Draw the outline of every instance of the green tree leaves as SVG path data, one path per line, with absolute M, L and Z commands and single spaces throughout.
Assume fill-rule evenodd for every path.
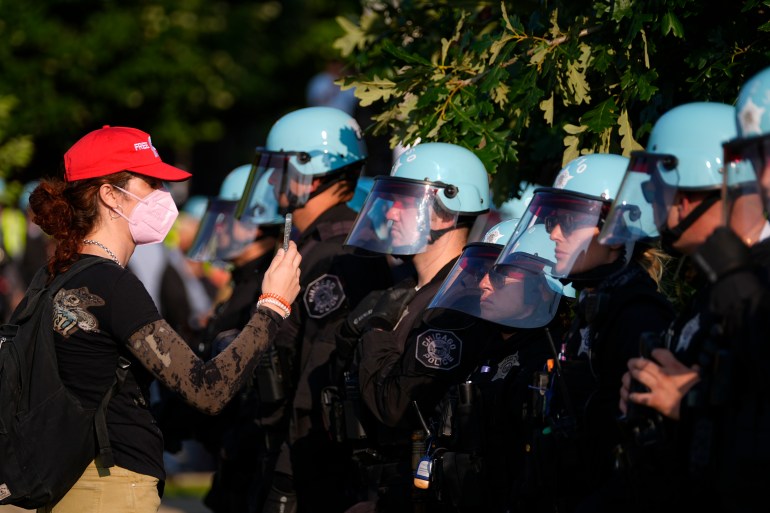
M 601 151 L 625 154 L 642 148 L 653 121 L 672 106 L 689 101 L 718 101 L 732 104 L 742 81 L 768 64 L 770 54 L 767 34 L 768 2 L 755 1 L 716 10 L 696 0 L 607 0 L 588 3 L 560 2 L 442 2 L 363 1 L 364 13 L 358 21 L 340 20 L 345 34 L 336 43 L 348 60 L 351 72 L 344 82 L 364 101 L 381 109 L 373 130 L 391 134 L 391 145 L 432 139 L 464 145 L 479 154 L 493 178 L 497 195 L 516 190 L 521 179 L 549 184 L 559 167 L 579 154 Z

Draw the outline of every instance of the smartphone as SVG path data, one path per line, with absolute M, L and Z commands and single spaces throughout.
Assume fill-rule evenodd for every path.
M 283 236 L 283 247 L 284 251 L 287 251 L 289 246 L 290 237 L 292 226 L 292 214 L 288 213 L 285 217 L 284 229 Z

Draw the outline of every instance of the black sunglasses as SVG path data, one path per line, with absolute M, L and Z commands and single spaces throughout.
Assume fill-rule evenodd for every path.
M 525 280 L 525 273 L 519 270 L 513 269 L 501 271 L 498 269 L 489 271 L 488 275 L 491 285 L 496 289 L 502 288 L 505 284 L 505 279 L 513 279 L 521 281 Z
M 597 226 L 597 221 L 596 217 L 592 216 L 583 215 L 566 212 L 557 215 L 553 214 L 546 216 L 544 220 L 546 232 L 550 234 L 559 224 L 562 232 L 565 236 L 569 236 L 576 228 L 593 227 Z

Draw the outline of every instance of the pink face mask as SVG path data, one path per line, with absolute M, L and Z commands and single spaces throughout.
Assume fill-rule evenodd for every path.
M 121 187 L 115 187 L 123 192 L 136 199 L 138 202 L 128 218 L 116 209 L 115 212 L 128 221 L 130 232 L 136 245 L 158 243 L 163 241 L 173 225 L 178 215 L 178 210 L 170 193 L 164 189 L 156 189 L 142 199 Z

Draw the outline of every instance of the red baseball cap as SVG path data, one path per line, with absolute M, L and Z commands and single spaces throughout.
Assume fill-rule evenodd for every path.
M 156 149 L 152 144 L 150 135 L 136 128 L 120 127 L 112 127 L 105 125 L 101 129 L 95 130 L 82 137 L 64 154 L 65 180 L 69 182 L 103 176 L 123 171 L 129 171 L 166 181 L 182 181 L 190 178 L 192 174 L 162 162 Z

